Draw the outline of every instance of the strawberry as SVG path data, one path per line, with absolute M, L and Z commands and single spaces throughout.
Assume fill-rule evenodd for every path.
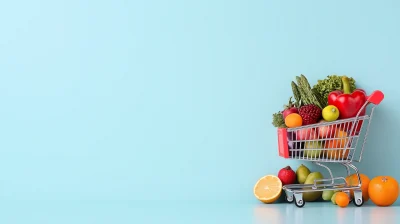
M 281 181 L 283 185 L 294 184 L 296 180 L 296 173 L 292 170 L 290 166 L 287 166 L 283 168 L 278 172 L 278 177 Z

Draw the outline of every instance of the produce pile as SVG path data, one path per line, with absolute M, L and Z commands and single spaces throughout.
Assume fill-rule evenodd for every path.
M 327 121 L 332 121 L 340 119 L 355 117 L 360 108 L 361 108 L 367 99 L 366 93 L 361 89 L 356 89 L 355 80 L 351 77 L 334 75 L 330 75 L 322 80 L 318 80 L 314 86 L 311 86 L 308 80 L 304 75 L 295 76 L 296 80 L 291 82 L 291 86 L 293 94 L 289 99 L 288 104 L 284 105 L 281 111 L 274 113 L 272 117 L 272 123 L 274 127 L 281 128 L 291 128 L 318 123 L 322 120 Z
M 283 133 L 287 133 L 287 138 L 279 138 L 279 141 L 288 141 L 287 146 L 291 149 L 303 148 L 308 150 L 288 150 L 292 152 L 300 152 L 307 157 L 317 158 L 322 155 L 328 159 L 347 159 L 349 152 L 347 137 L 351 137 L 361 129 L 362 119 L 355 123 L 341 120 L 365 115 L 366 110 L 365 106 L 368 97 L 365 91 L 356 87 L 355 81 L 352 77 L 332 75 L 320 80 L 312 87 L 304 75 L 295 76 L 295 81 L 290 82 L 293 95 L 289 98 L 289 102 L 279 111 L 273 114 L 272 125 L 277 128 L 288 128 Z M 299 207 L 304 206 L 304 202 L 323 201 L 329 201 L 341 207 L 347 207 L 352 200 L 357 207 L 370 200 L 377 206 L 390 206 L 397 200 L 400 193 L 400 186 L 396 179 L 390 176 L 376 176 L 370 179 L 366 174 L 360 173 L 361 184 L 357 174 L 352 174 L 345 177 L 343 183 L 335 183 L 330 186 L 320 180 L 325 179 L 320 171 L 312 171 L 302 163 L 295 172 L 290 166 L 283 167 L 275 174 L 269 174 L 262 177 L 256 182 L 253 191 L 255 197 L 260 201 L 267 204 L 276 202 L 282 195 L 288 203 L 294 202 Z M 294 196 L 299 200 L 293 200 L 292 194 L 287 196 L 282 194 L 284 185 L 292 185 L 285 188 L 286 192 L 294 192 L 298 189 L 311 190 Z M 362 186 L 354 191 L 347 188 Z M 317 189 L 311 188 L 315 184 Z
M 323 184 L 322 182 L 318 182 L 318 179 L 324 179 L 323 175 L 317 171 L 312 172 L 309 168 L 302 164 L 294 171 L 289 165 L 281 169 L 275 174 L 266 175 L 257 181 L 254 187 L 253 193 L 258 200 L 264 203 L 268 204 L 276 202 L 282 195 L 283 191 L 282 187 L 285 185 L 294 184 L 314 184 L 315 179 L 317 184 Z M 362 196 L 364 203 L 370 200 L 377 206 L 391 206 L 398 198 L 400 191 L 399 184 L 396 179 L 390 176 L 376 176 L 371 179 L 365 174 L 360 173 Z M 352 189 L 348 192 L 337 190 L 332 190 L 328 190 L 308 192 L 303 193 L 303 200 L 307 202 L 320 201 L 326 201 L 343 208 L 349 206 L 350 200 L 354 200 L 354 193 Z M 358 178 L 356 174 L 351 174 L 345 178 L 345 182 L 341 185 L 354 186 L 358 186 Z M 311 189 L 310 187 L 305 189 Z

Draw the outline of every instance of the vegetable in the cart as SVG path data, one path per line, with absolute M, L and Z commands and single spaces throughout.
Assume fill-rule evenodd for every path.
M 330 92 L 337 90 L 342 90 L 343 88 L 342 76 L 336 75 L 329 75 L 324 79 L 318 80 L 316 84 L 314 85 L 312 89 L 320 94 L 323 100 L 324 99 L 326 103 Z M 349 77 L 350 90 L 351 92 L 355 90 L 356 88 L 356 82 L 353 77 Z
M 272 123 L 274 127 L 281 128 L 285 128 L 290 127 L 285 122 L 286 117 L 291 114 L 295 113 L 299 113 L 299 108 L 303 106 L 303 111 L 302 115 L 311 121 L 306 121 L 303 125 L 303 121 L 299 126 L 299 119 L 297 118 L 293 120 L 291 118 L 289 122 L 290 123 L 294 122 L 292 127 L 296 127 L 314 122 L 315 114 L 309 115 L 305 113 L 313 113 L 313 110 L 311 110 L 311 107 L 317 107 L 322 110 L 326 105 L 325 100 L 319 94 L 319 93 L 312 89 L 310 84 L 305 76 L 301 74 L 300 76 L 296 76 L 296 82 L 292 81 L 291 84 L 292 88 L 293 96 L 289 98 L 289 103 L 283 107 L 283 111 L 276 112 L 272 116 Z M 293 103 L 292 98 L 296 99 Z M 319 116 L 321 118 L 321 112 Z
M 328 104 L 336 106 L 339 110 L 339 119 L 342 119 L 355 117 L 366 101 L 367 100 L 367 96 L 364 90 L 360 89 L 353 90 L 352 92 L 351 87 L 348 77 L 344 76 L 342 77 L 343 87 L 343 91 L 339 90 L 332 91 L 328 96 Z M 366 108 L 364 108 L 360 115 L 365 115 Z
M 295 105 L 298 109 L 301 105 L 302 107 L 301 97 L 298 87 L 294 81 L 291 82 L 291 83 L 293 95 L 295 99 L 296 103 L 295 101 Z
M 327 102 L 326 103 L 326 99 L 323 99 L 318 92 L 312 90 L 307 78 L 302 74 L 300 76 L 296 76 L 296 81 L 297 83 L 292 82 L 292 88 L 293 94 L 296 100 L 300 97 L 300 102 L 298 106 L 299 107 L 303 105 L 307 105 L 312 104 L 317 106 L 321 109 L 325 107 Z
M 279 128 L 287 128 L 287 126 L 285 124 L 285 120 L 284 120 L 282 112 L 277 112 L 273 114 L 272 119 L 272 123 L 274 127 Z

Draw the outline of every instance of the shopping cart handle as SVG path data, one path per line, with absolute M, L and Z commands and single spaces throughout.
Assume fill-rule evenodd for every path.
M 367 101 L 372 103 L 376 105 L 380 104 L 380 102 L 384 99 L 384 95 L 380 90 L 377 90 L 373 91 L 371 95 L 368 97 Z

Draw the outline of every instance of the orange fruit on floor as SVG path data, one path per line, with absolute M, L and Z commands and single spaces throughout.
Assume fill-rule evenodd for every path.
M 341 207 L 347 207 L 348 203 L 349 205 L 350 200 L 349 196 L 346 193 L 342 192 L 337 192 L 335 199 L 336 204 Z
M 257 199 L 264 203 L 272 203 L 276 201 L 281 195 L 282 191 L 282 183 L 281 181 L 277 176 L 273 175 L 266 175 L 258 180 L 255 185 L 253 191 L 254 194 Z
M 379 176 L 372 178 L 369 184 L 368 191 L 369 196 L 372 202 L 378 206 L 389 206 L 393 204 L 397 199 L 399 195 L 399 184 L 396 179 L 390 176 Z
M 285 123 L 287 127 L 292 128 L 302 126 L 302 121 L 303 121 L 301 116 L 297 113 L 292 113 L 288 115 L 287 115 L 285 119 Z
M 370 179 L 367 175 L 363 174 L 360 173 L 361 185 L 362 196 L 364 203 L 368 201 L 369 199 L 368 189 L 370 181 Z M 346 177 L 346 181 L 347 185 L 352 186 L 357 186 L 359 185 L 359 181 L 357 175 L 355 173 L 351 175 Z M 352 190 L 350 190 L 350 195 L 353 200 L 354 197 L 354 191 Z
M 345 148 L 346 146 L 346 141 L 348 141 L 347 134 L 344 130 L 337 129 L 333 138 L 341 138 L 339 139 L 326 140 L 325 142 L 324 147 L 325 148 L 330 150 L 325 150 L 325 158 L 330 159 L 339 160 L 346 159 L 349 154 L 350 150 Z

